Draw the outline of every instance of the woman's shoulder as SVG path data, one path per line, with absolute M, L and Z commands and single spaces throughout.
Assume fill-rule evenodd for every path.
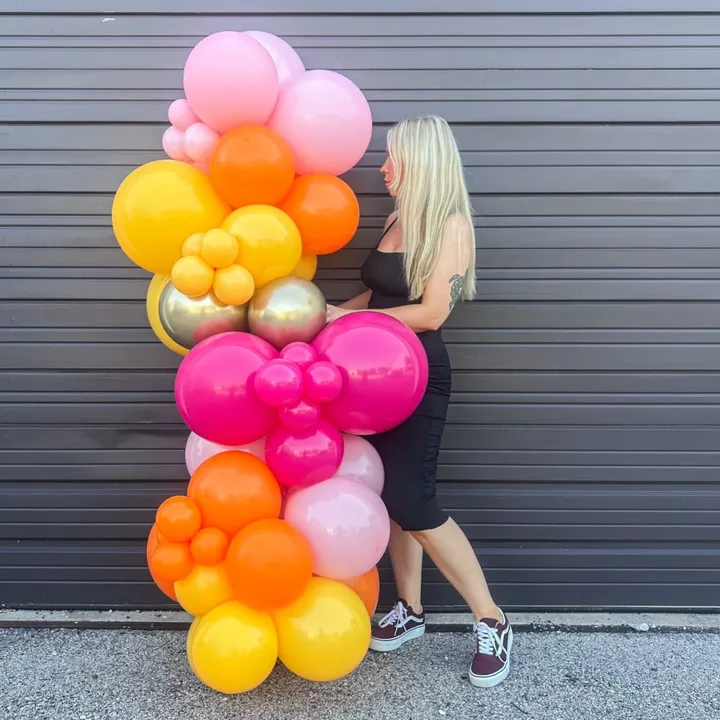
M 395 210 L 388 216 L 385 222 L 383 230 L 387 230 L 398 218 L 399 214 L 398 210 Z

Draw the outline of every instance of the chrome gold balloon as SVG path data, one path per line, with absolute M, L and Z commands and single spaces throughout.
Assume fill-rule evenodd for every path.
M 310 342 L 325 325 L 327 308 L 325 299 L 320 290 L 312 282 L 298 277 L 290 276 L 274 280 L 257 290 L 249 304 L 248 321 L 250 332 L 266 340 L 276 348 L 281 349 L 294 341 Z

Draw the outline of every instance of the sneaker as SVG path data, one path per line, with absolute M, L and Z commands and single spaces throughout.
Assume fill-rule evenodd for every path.
M 469 672 L 469 679 L 471 684 L 476 687 L 489 688 L 499 684 L 507 677 L 510 667 L 510 656 L 513 639 L 513 634 L 511 626 L 505 615 L 501 612 L 503 618 L 502 622 L 489 618 L 484 618 L 476 622 L 473 628 L 477 642 L 477 650 Z
M 384 652 L 389 652 L 397 649 L 410 640 L 421 637 L 425 632 L 425 612 L 417 613 L 409 607 L 404 600 L 399 599 L 393 609 L 379 621 L 378 626 L 373 629 L 370 647 L 373 651 Z

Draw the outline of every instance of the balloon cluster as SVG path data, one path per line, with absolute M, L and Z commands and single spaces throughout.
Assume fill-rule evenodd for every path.
M 162 145 L 171 159 L 148 163 L 131 173 L 116 192 L 112 221 L 119 245 L 134 262 L 154 274 L 146 297 L 147 316 L 156 335 L 170 349 L 183 356 L 175 381 L 175 400 L 181 417 L 191 431 L 184 451 L 190 480 L 185 494 L 172 497 L 161 504 L 147 542 L 147 563 L 157 587 L 195 617 L 186 641 L 189 665 L 200 680 L 221 693 L 243 693 L 264 682 L 278 659 L 295 674 L 313 681 L 329 681 L 350 673 L 366 655 L 379 589 L 377 566 L 389 540 L 389 518 L 381 497 L 385 477 L 380 456 L 363 436 L 385 431 L 404 421 L 417 407 L 428 383 L 427 357 L 416 335 L 396 319 L 380 313 L 351 313 L 326 326 L 326 301 L 312 281 L 320 255 L 337 251 L 351 239 L 360 221 L 356 194 L 337 176 L 354 166 L 368 147 L 371 129 L 370 109 L 361 91 L 345 77 L 325 70 L 306 71 L 295 51 L 281 39 L 262 32 L 221 32 L 203 39 L 189 54 L 184 73 L 185 98 L 172 103 Z

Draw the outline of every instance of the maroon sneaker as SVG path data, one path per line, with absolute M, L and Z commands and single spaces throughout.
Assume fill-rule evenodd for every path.
M 469 672 L 469 679 L 471 684 L 476 687 L 489 688 L 499 684 L 507 677 L 510 667 L 510 656 L 513 639 L 513 634 L 511 626 L 505 615 L 501 612 L 503 618 L 502 622 L 491 618 L 484 618 L 474 624 L 473 628 L 477 642 L 477 650 Z
M 417 613 L 411 609 L 403 599 L 399 599 L 393 609 L 380 620 L 378 626 L 373 629 L 370 646 L 372 650 L 380 652 L 389 652 L 397 649 L 410 640 L 421 637 L 425 632 L 425 612 Z

